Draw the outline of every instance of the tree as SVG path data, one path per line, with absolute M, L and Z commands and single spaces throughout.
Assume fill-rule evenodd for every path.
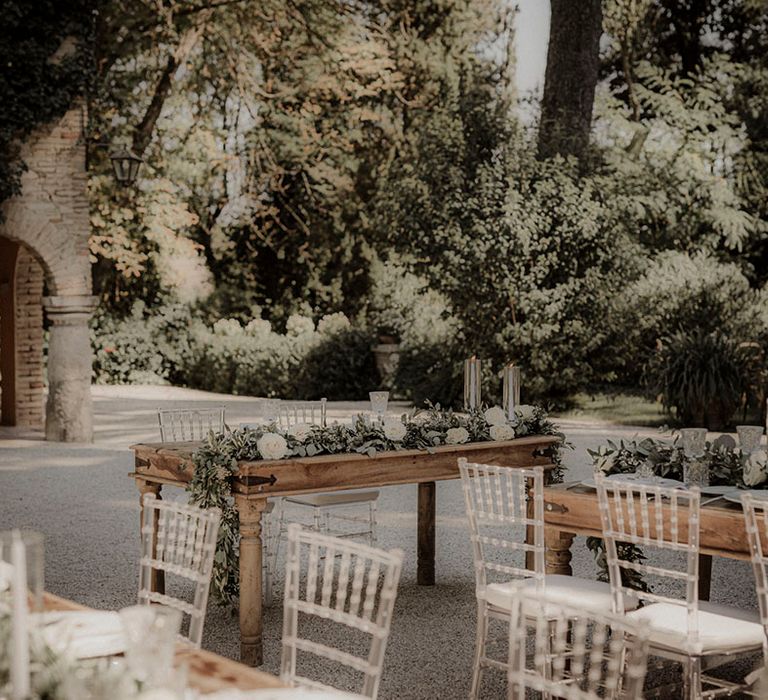
M 578 3 L 571 0 L 551 0 L 550 34 L 538 142 L 538 154 L 541 159 L 556 155 L 582 157 L 589 143 L 594 98 L 599 66 L 599 42 L 602 30 L 601 0 L 584 0 Z

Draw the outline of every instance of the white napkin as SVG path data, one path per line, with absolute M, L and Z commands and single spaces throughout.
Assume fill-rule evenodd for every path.
M 122 653 L 125 649 L 122 624 L 118 612 L 108 611 L 61 611 L 44 613 L 37 616 L 44 624 L 43 637 L 47 644 L 53 648 L 69 654 L 76 659 L 86 659 Z

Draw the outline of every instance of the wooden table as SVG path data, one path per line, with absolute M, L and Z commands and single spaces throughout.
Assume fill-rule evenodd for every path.
M 267 497 L 283 496 L 360 488 L 373 488 L 404 484 L 418 484 L 418 555 L 417 582 L 422 585 L 433 585 L 435 581 L 435 481 L 459 478 L 457 459 L 463 456 L 470 461 L 511 467 L 552 466 L 552 455 L 561 438 L 553 436 L 531 436 L 508 441 L 435 447 L 432 451 L 412 450 L 381 452 L 374 455 L 347 454 L 268 461 L 241 462 L 232 482 L 232 490 L 239 516 L 240 546 L 240 611 L 241 661 L 253 666 L 262 664 L 262 561 L 261 514 L 267 506 Z M 199 443 L 134 444 L 135 471 L 132 475 L 141 494 L 154 493 L 159 497 L 162 485 L 185 486 L 191 479 L 194 469 L 192 455 Z
M 596 490 L 573 483 L 547 486 L 544 490 L 546 539 L 546 561 L 547 573 L 572 575 L 570 550 L 575 535 L 602 537 L 602 528 Z M 750 555 L 742 508 L 738 505 L 720 498 L 701 507 L 700 524 L 700 548 L 701 552 L 699 590 L 700 598 L 706 601 L 709 597 L 711 576 L 712 556 L 749 560 Z M 703 496 L 702 500 L 706 502 L 711 496 Z
M 238 662 L 201 649 L 194 649 L 179 646 L 175 656 L 175 665 L 186 664 L 188 669 L 188 685 L 202 693 L 210 693 L 227 689 L 253 690 L 269 688 L 280 688 L 285 686 L 276 676 L 251 668 Z M 44 608 L 51 611 L 66 610 L 81 611 L 90 609 L 66 599 L 46 593 L 44 597 Z

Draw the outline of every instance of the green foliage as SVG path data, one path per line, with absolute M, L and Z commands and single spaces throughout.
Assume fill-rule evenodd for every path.
M 158 307 L 149 312 L 143 302 L 138 301 L 133 306 L 129 315 L 123 319 L 117 319 L 106 314 L 96 315 L 92 325 L 92 342 L 94 353 L 94 380 L 99 383 L 118 384 L 161 384 L 178 382 L 182 377 L 191 355 L 189 331 L 191 316 L 188 306 L 178 304 Z
M 443 116 L 432 131 L 424 130 L 416 162 L 397 172 L 388 198 L 382 202 L 392 244 L 414 255 L 418 269 L 447 297 L 462 325 L 465 351 L 491 360 L 496 368 L 512 360 L 524 366 L 528 396 L 559 397 L 595 381 L 610 378 L 603 373 L 602 351 L 608 333 L 604 321 L 623 276 L 633 270 L 633 248 L 627 236 L 617 231 L 592 182 L 579 178 L 574 164 L 558 159 L 539 164 L 521 143 L 512 148 L 497 147 L 486 154 L 466 150 L 462 135 L 468 126 L 457 117 L 450 121 Z M 500 124 L 493 125 L 500 140 L 505 132 Z
M 454 341 L 446 339 L 406 346 L 401 351 L 393 388 L 396 393 L 412 401 L 415 406 L 423 406 L 427 401 L 447 407 L 459 407 L 463 397 L 463 361 L 466 355 L 460 345 Z
M 370 334 L 360 330 L 346 329 L 332 335 L 327 335 L 302 358 L 293 393 L 299 399 L 317 399 L 325 397 L 330 400 L 354 399 L 359 400 L 367 399 L 369 391 L 374 390 L 378 387 L 380 380 L 371 348 L 373 338 Z
M 681 330 L 661 340 L 661 346 L 646 368 L 646 381 L 652 392 L 661 396 L 666 407 L 670 410 L 674 409 L 684 425 L 707 427 L 712 430 L 720 430 L 726 425 L 737 407 L 749 380 L 747 373 L 748 366 L 739 343 L 717 331 L 709 333 L 698 328 L 690 330 Z
M 25 166 L 20 157 L 19 144 L 37 128 L 47 124 L 62 116 L 84 92 L 92 77 L 92 59 L 90 44 L 92 37 L 94 13 L 100 3 L 93 0 L 75 0 L 64 2 L 53 0 L 3 0 L 0 25 L 0 92 L 4 105 L 0 113 L 0 202 L 20 192 L 20 178 Z
M 210 434 L 205 443 L 193 454 L 194 470 L 188 488 L 191 502 L 205 508 L 218 507 L 223 513 L 212 577 L 212 593 L 222 603 L 235 606 L 239 590 L 238 569 L 238 521 L 231 495 L 231 478 L 238 470 L 238 462 L 349 453 L 372 456 L 381 451 L 416 449 L 430 451 L 438 446 L 456 443 L 489 441 L 496 425 L 492 427 L 485 413 L 478 411 L 467 414 L 458 414 L 432 407 L 400 418 L 390 418 L 383 425 L 371 422 L 367 416 L 358 416 L 352 424 L 333 424 L 326 427 L 305 425 L 295 426 L 287 432 L 280 431 L 275 425 L 229 431 L 222 434 Z M 513 421 L 504 421 L 503 427 L 510 432 L 510 437 L 529 435 L 554 435 L 564 438 L 542 409 L 530 406 L 522 407 Z M 556 467 L 552 476 L 555 481 L 562 480 L 559 445 L 551 456 Z

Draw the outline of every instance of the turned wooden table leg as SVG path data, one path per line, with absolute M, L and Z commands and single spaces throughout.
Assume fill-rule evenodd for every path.
M 436 486 L 435 482 L 418 483 L 418 498 L 417 579 L 418 585 L 435 585 L 435 522 L 436 500 Z
M 699 554 L 699 570 L 698 593 L 699 600 L 709 601 L 710 597 L 710 593 L 712 572 L 712 556 L 705 554 Z
M 240 591 L 239 614 L 241 647 L 240 658 L 242 662 L 250 666 L 260 666 L 263 662 L 263 643 L 262 634 L 263 630 L 262 609 L 262 564 L 263 564 L 261 515 L 267 504 L 266 498 L 250 498 L 243 495 L 235 494 L 235 503 L 238 511 L 240 539 L 239 556 L 239 577 Z
M 550 527 L 545 527 L 545 568 L 546 574 L 551 574 L 572 575 L 572 569 L 570 564 L 572 557 L 571 548 L 575 533 L 562 532 L 558 529 Z
M 137 486 L 140 492 L 140 503 L 141 507 L 140 518 L 140 533 L 144 518 L 143 498 L 145 494 L 150 493 L 154 494 L 158 500 L 161 499 L 161 494 L 162 484 L 141 479 L 136 479 Z M 165 572 L 153 569 L 151 573 L 150 582 L 150 586 L 152 591 L 165 594 Z M 159 513 L 155 512 L 154 521 L 154 536 L 152 546 L 152 555 L 156 556 L 157 536 Z

